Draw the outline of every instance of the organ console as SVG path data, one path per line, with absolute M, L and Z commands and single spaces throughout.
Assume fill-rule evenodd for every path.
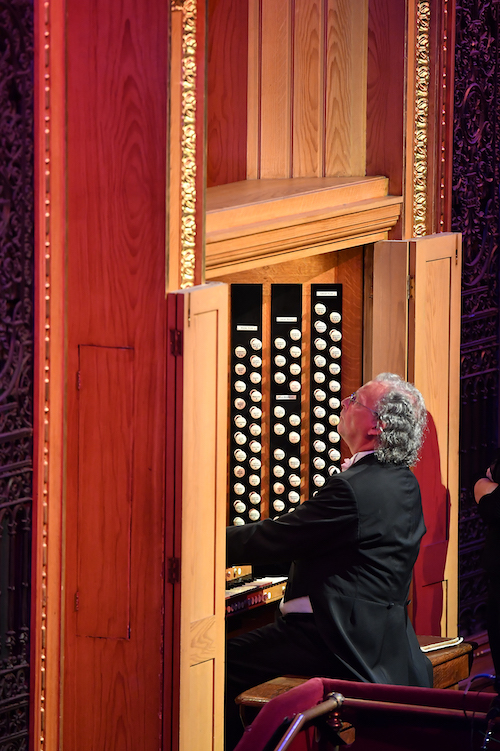
M 272 283 L 268 290 L 270 315 L 263 315 L 263 284 L 231 284 L 231 373 L 228 522 L 234 525 L 250 524 L 268 516 L 275 519 L 286 513 L 293 513 L 298 504 L 322 487 L 330 475 L 340 471 L 340 436 L 336 430 L 341 405 L 343 320 L 341 283 L 313 283 L 307 286 L 295 283 Z M 286 585 L 286 576 L 253 577 L 250 566 L 235 566 L 226 570 L 226 615 L 228 632 L 241 627 L 247 614 L 255 615 L 256 609 L 280 601 Z M 261 613 L 261 623 L 272 618 L 272 613 Z
M 229 520 L 234 526 L 251 523 L 267 516 L 274 518 L 294 511 L 299 502 L 322 487 L 330 475 L 340 471 L 340 436 L 336 430 L 341 403 L 342 371 L 342 284 L 311 284 L 308 290 L 310 310 L 306 319 L 303 315 L 303 286 L 299 284 L 272 284 L 270 288 L 270 319 L 264 332 L 262 310 L 263 291 L 261 284 L 233 284 L 231 290 L 231 374 Z M 268 342 L 265 358 L 263 351 L 263 336 Z

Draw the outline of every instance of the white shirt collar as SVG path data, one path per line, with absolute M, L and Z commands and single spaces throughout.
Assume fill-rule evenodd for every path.
M 366 451 L 356 452 L 353 456 L 345 460 L 341 465 L 341 471 L 344 471 L 360 460 L 362 458 L 367 455 L 375 453 L 375 450 L 368 450 Z

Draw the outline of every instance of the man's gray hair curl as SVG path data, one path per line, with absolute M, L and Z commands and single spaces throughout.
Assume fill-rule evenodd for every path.
M 381 462 L 399 465 L 413 466 L 417 463 L 424 436 L 427 418 L 427 412 L 422 395 L 413 385 L 405 381 L 395 374 L 389 373 L 381 373 L 373 380 L 386 384 L 388 389 L 375 406 L 381 430 L 380 436 L 375 451 L 377 457 Z

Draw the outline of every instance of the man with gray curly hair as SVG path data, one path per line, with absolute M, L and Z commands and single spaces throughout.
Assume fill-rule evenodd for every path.
M 286 590 L 276 622 L 228 641 L 227 655 L 227 750 L 233 748 L 241 732 L 233 699 L 244 690 L 283 674 L 332 677 L 369 682 L 432 687 L 432 665 L 421 651 L 406 610 L 412 571 L 425 529 L 418 483 L 410 468 L 417 460 L 424 434 L 426 419 L 425 402 L 417 389 L 394 374 L 384 372 L 343 400 L 338 430 L 353 454 L 319 491 L 291 514 L 227 530 L 227 564 L 268 564 L 292 561 Z
M 412 384 L 404 381 L 397 375 L 390 373 L 383 373 L 376 377 L 375 381 L 387 385 L 387 390 L 376 405 L 381 432 L 377 442 L 376 454 L 378 459 L 383 462 L 392 462 L 398 465 L 414 466 L 418 460 L 418 456 L 423 440 L 427 417 L 427 413 L 422 395 Z

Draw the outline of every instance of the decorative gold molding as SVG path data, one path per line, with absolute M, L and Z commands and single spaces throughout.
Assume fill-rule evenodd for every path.
M 44 215 L 42 265 L 40 279 L 44 285 L 43 304 L 40 311 L 42 317 L 44 333 L 44 342 L 40 349 L 40 359 L 43 364 L 43 388 L 39 390 L 43 407 L 42 458 L 42 475 L 40 485 L 42 490 L 41 507 L 41 564 L 40 579 L 41 585 L 40 612 L 39 661 L 35 669 L 39 671 L 39 694 L 37 707 L 39 708 L 39 736 L 34 745 L 40 751 L 46 748 L 46 721 L 47 618 L 48 554 L 49 508 L 49 458 L 50 382 L 51 304 L 51 139 L 51 92 L 50 47 L 51 43 L 50 30 L 50 4 L 47 0 L 43 5 L 43 96 L 41 103 L 43 110 L 43 138 L 39 142 L 43 143 L 43 211 Z
M 195 251 L 197 227 L 196 222 L 196 204 L 197 200 L 196 189 L 196 80 L 197 76 L 196 55 L 197 42 L 196 38 L 197 0 L 173 0 L 173 7 L 182 10 L 183 17 L 182 32 L 182 62 L 181 85 L 182 93 L 181 116 L 181 227 L 180 248 L 181 260 L 180 264 L 181 288 L 193 286 L 195 282 Z
M 430 65 L 430 4 L 429 0 L 418 0 L 417 5 L 416 55 L 415 66 L 415 95 L 413 161 L 413 236 L 422 236 L 427 234 L 427 178 L 428 172 L 427 163 Z

